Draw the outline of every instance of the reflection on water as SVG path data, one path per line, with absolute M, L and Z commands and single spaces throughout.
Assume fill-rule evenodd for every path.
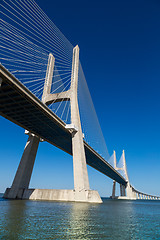
M 92 223 L 91 219 L 92 219 L 91 213 L 96 211 L 96 209 L 101 205 L 97 204 L 81 203 L 73 203 L 70 210 L 69 218 L 68 218 L 70 227 L 67 230 L 66 234 L 67 238 L 65 239 L 92 239 L 93 236 L 95 240 L 96 238 L 95 233 L 93 233 L 94 227 L 95 227 L 94 220 Z
M 6 239 L 19 239 L 23 232 L 25 231 L 26 225 L 24 221 L 25 221 L 25 201 L 20 201 L 16 200 L 18 201 L 7 201 L 7 206 L 6 204 L 7 210 L 7 211 L 2 217 L 3 234 L 3 238 Z
M 143 239 L 141 240 L 150 239 L 160 239 L 160 201 L 124 201 L 104 200 L 104 204 L 73 203 L 29 201 L 23 201 L 19 200 L 9 201 L 0 199 L 0 239 L 8 240 L 39 239 L 77 239 L 81 239 L 85 240 L 89 239 L 105 239 L 118 240 Z

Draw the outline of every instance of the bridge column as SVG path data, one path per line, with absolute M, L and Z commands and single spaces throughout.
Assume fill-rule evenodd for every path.
M 121 184 L 120 185 L 120 196 L 126 196 L 125 186 Z
M 116 182 L 114 179 L 113 182 L 112 194 L 111 198 L 114 199 L 115 197 L 116 186 Z M 114 167 L 116 170 L 116 153 L 117 152 L 113 151 L 114 163 Z
M 137 199 L 137 195 L 135 191 L 134 192 L 132 188 L 133 195 L 135 199 Z
M 122 153 L 123 159 L 123 166 L 127 182 L 126 187 L 126 198 L 128 199 L 132 199 L 130 200 L 134 199 L 132 200 L 136 199 L 136 198 L 133 191 L 132 186 L 130 184 L 128 175 L 126 163 L 124 149 Z
M 88 201 L 88 197 L 92 195 L 93 193 L 92 199 L 97 198 L 97 201 L 101 201 L 99 194 L 96 191 L 92 192 L 90 191 L 88 175 L 87 168 L 85 152 L 83 139 L 83 135 L 81 125 L 79 110 L 77 93 L 78 87 L 78 82 L 79 60 L 79 49 L 78 44 L 73 50 L 72 72 L 71 83 L 71 89 L 70 87 L 71 94 L 70 98 L 71 108 L 71 122 L 73 126 L 77 129 L 72 135 L 72 149 L 73 159 L 74 179 L 75 201 Z
M 115 197 L 116 185 L 116 181 L 114 179 L 113 184 L 112 195 L 112 199 L 116 198 Z
M 134 199 L 135 198 L 132 190 L 132 186 L 131 188 L 129 181 L 126 186 L 126 197 L 129 199 Z
M 78 86 L 78 81 L 79 61 L 79 48 L 80 47 L 76 46 L 73 51 L 72 75 L 71 84 L 71 123 L 77 128 L 77 132 L 73 133 L 72 136 L 72 152 L 73 156 L 74 174 L 74 188 L 76 192 L 79 192 L 90 189 L 87 170 L 86 161 L 84 148 L 83 137 L 81 126 L 79 111 L 77 94 Z
M 17 198 L 22 198 L 24 190 L 27 189 L 28 189 L 32 172 L 35 160 L 38 147 L 40 139 L 37 137 L 31 134 L 29 134 L 29 137 L 24 150 L 20 163 L 15 176 L 14 180 L 10 189 L 6 189 L 6 191 L 4 195 L 4 198 L 14 199 Z

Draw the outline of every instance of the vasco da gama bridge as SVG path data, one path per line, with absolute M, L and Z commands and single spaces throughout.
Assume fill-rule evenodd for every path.
M 35 1 L 10 1 L 6 0 L 0 4 L 2 9 L 0 22 L 1 34 L 0 59 L 1 63 L 0 68 L 0 115 L 25 129 L 25 133 L 28 134 L 28 139 L 19 165 L 11 187 L 5 190 L 4 198 L 15 199 L 53 200 L 66 201 L 93 202 L 100 203 L 102 201 L 97 191 L 90 190 L 87 168 L 87 164 L 113 180 L 113 185 L 112 198 L 131 199 L 150 199 L 154 200 L 159 199 L 159 197 L 146 194 L 136 190 L 130 183 L 127 171 L 124 150 L 121 159 L 121 166 L 117 166 L 116 156 L 115 151 L 110 158 L 103 157 L 87 140 L 84 134 L 81 118 L 83 118 L 81 114 L 80 107 L 79 92 L 80 86 L 85 77 L 79 59 L 79 46 L 73 47 L 70 43 L 51 21 L 38 5 Z M 40 141 L 46 141 L 73 156 L 74 182 L 74 190 L 39 189 L 28 189 L 37 152 Z M 116 182 L 120 184 L 120 196 L 115 196 Z M 81 88 L 84 93 L 87 88 L 86 82 Z M 89 102 L 83 96 L 82 101 Z M 39 33 L 38 29 L 42 30 Z M 83 113 L 83 107 L 81 109 Z

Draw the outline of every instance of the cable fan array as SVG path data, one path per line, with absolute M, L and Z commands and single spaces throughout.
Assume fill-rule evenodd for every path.
M 41 9 L 34 0 L 19 1 L 15 0 L 3 0 L 0 5 L 1 7 L 0 30 L 1 28 L 0 37 L 0 62 L 25 85 L 32 93 L 40 99 L 42 98 L 43 90 L 47 67 L 49 53 L 53 54 L 55 58 L 55 65 L 51 90 L 51 93 L 61 92 L 69 88 L 71 79 L 72 55 L 73 47 L 72 45 L 48 17 Z M 66 122 L 70 122 L 70 102 L 64 103 L 53 103 L 48 107 Z
M 49 53 L 52 53 L 55 58 L 55 63 L 51 89 L 51 93 L 60 93 L 66 91 L 70 88 L 71 81 L 72 63 L 73 46 L 43 11 L 34 0 L 2 0 L 0 4 L 0 53 L 0 62 L 37 97 L 41 99 L 42 97 L 46 73 Z M 85 141 L 107 160 L 109 158 L 109 154 L 107 148 L 100 126 L 88 88 L 81 64 L 80 63 L 79 70 L 78 95 L 82 127 L 85 137 Z M 70 123 L 70 101 L 66 101 L 56 102 L 56 100 L 48 106 L 51 110 L 61 118 L 65 123 Z
M 82 129 L 83 130 L 86 142 L 94 149 L 106 160 L 110 158 L 104 137 L 101 129 L 97 115 L 94 106 L 88 87 L 84 73 L 81 65 L 80 63 L 79 72 L 78 92 L 78 94 L 79 106 L 81 115 Z

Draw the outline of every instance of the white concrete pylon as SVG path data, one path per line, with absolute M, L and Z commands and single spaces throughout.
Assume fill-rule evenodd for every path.
M 129 179 L 128 175 L 126 163 L 125 154 L 124 149 L 122 153 L 123 159 L 123 166 L 126 178 L 126 179 L 129 183 Z
M 114 166 L 115 170 L 124 170 L 124 168 L 118 168 L 117 165 L 116 153 L 114 149 L 113 153 L 112 157 L 113 155 Z M 126 196 L 125 187 L 124 185 L 120 184 L 120 196 L 122 197 Z M 113 181 L 113 185 L 112 194 L 112 198 L 115 198 L 116 185 L 116 181 L 114 179 Z
M 52 81 L 54 68 L 55 64 L 55 59 L 54 57 L 50 52 L 49 56 L 47 70 L 45 80 L 44 89 L 42 97 L 42 102 L 48 105 L 54 102 L 54 103 L 64 101 L 69 101 L 70 99 L 70 90 L 58 93 L 53 93 L 52 95 L 51 91 Z
M 88 175 L 87 168 L 86 159 L 84 147 L 83 136 L 81 125 L 79 110 L 77 93 L 78 85 L 79 56 L 79 49 L 78 44 L 73 50 L 72 72 L 71 79 L 71 85 L 70 89 L 64 92 L 52 94 L 50 93 L 52 81 L 55 59 L 52 54 L 49 54 L 46 76 L 42 98 L 42 102 L 47 105 L 51 104 L 53 102 L 70 101 L 71 107 L 71 125 L 65 128 L 72 132 L 72 150 L 73 158 L 74 180 L 74 190 L 70 191 L 65 190 L 61 190 L 60 193 L 65 196 L 60 198 L 60 200 L 64 199 L 64 201 L 71 201 L 92 202 L 101 203 L 102 201 L 97 191 L 90 190 L 89 185 Z M 31 133 L 29 133 L 29 137 L 18 169 L 13 183 L 11 189 L 7 189 L 4 197 L 9 198 L 23 198 L 28 190 L 30 192 L 28 188 L 36 155 L 40 138 L 37 136 L 35 136 Z M 51 191 L 54 193 L 54 190 Z
M 130 199 L 134 198 L 132 188 L 130 185 L 128 174 L 127 169 L 125 155 L 124 149 L 122 153 L 123 161 L 123 169 L 126 177 L 127 183 L 126 188 L 126 192 L 125 190 L 126 194 L 125 192 L 127 198 Z
M 78 103 L 78 98 L 77 94 L 78 86 L 78 81 L 79 61 L 79 49 L 78 44 L 73 50 L 72 70 L 71 83 L 71 100 L 70 98 L 71 104 L 71 122 L 78 130 L 78 131 L 72 134 L 72 149 L 73 159 L 74 179 L 74 188 L 77 195 L 77 198 L 79 198 L 85 190 L 89 190 L 89 184 L 87 168 L 86 161 L 84 146 L 83 139 L 83 135 L 81 125 L 79 110 Z
M 71 85 L 69 90 L 60 93 L 52 94 L 50 93 L 51 85 L 51 79 L 48 80 L 48 77 L 52 78 L 51 74 L 47 74 L 45 85 L 44 93 L 43 95 L 44 103 L 48 105 L 53 102 L 70 101 L 71 109 L 71 124 L 66 125 L 66 129 L 71 130 L 72 132 L 72 149 L 73 161 L 74 179 L 74 183 L 75 197 L 72 201 L 83 201 L 102 202 L 98 192 L 89 190 L 90 189 L 87 168 L 85 153 L 84 147 L 83 136 L 81 125 L 79 110 L 78 101 L 78 82 L 79 60 L 79 49 L 78 44 L 73 50 L 72 66 Z M 54 65 L 55 60 L 51 55 L 49 61 Z M 51 73 L 52 73 L 53 66 L 51 66 Z
M 43 93 L 42 98 L 42 102 L 45 103 L 46 103 L 47 99 L 46 99 L 50 93 L 51 91 L 51 89 L 53 74 L 55 62 L 55 59 L 53 55 L 50 53 L 49 55 L 47 68 L 45 80 Z
M 117 181 L 113 180 L 112 194 L 112 199 L 116 198 L 115 197 L 116 191 L 116 182 Z M 116 170 L 117 161 L 116 160 L 116 153 L 114 149 L 113 154 L 111 157 L 111 159 L 113 155 L 113 165 Z
M 124 150 L 123 150 L 121 158 L 123 162 L 123 166 L 122 168 L 118 168 L 116 165 L 116 170 L 120 170 L 124 171 L 124 172 L 126 179 L 127 183 L 126 186 L 125 186 L 121 184 L 120 185 L 120 197 L 118 198 L 129 199 L 134 199 L 134 201 L 137 197 L 136 196 L 136 192 L 135 194 L 134 190 L 130 184 L 128 175 L 126 163 L 125 154 Z
M 114 149 L 113 153 L 114 161 L 114 168 L 116 169 L 117 168 L 117 164 L 116 153 Z
M 71 81 L 71 85 L 69 90 L 61 93 L 55 94 L 50 94 L 51 84 L 51 80 L 49 79 L 48 81 L 49 74 L 47 75 L 46 80 L 43 98 L 44 99 L 46 104 L 54 102 L 66 101 L 70 100 L 71 108 L 71 122 L 70 127 L 73 126 L 76 131 L 72 131 L 72 150 L 73 158 L 74 180 L 74 189 L 77 196 L 77 198 L 82 198 L 77 195 L 83 195 L 83 192 L 90 189 L 89 184 L 87 168 L 86 161 L 84 146 L 83 139 L 83 135 L 81 127 L 80 114 L 79 116 L 78 98 L 77 94 L 78 88 L 78 82 L 79 60 L 79 49 L 78 45 L 73 49 L 72 70 Z M 55 60 L 54 60 L 52 56 L 50 56 L 49 61 L 54 63 Z M 67 125 L 66 128 L 69 128 L 69 125 Z

